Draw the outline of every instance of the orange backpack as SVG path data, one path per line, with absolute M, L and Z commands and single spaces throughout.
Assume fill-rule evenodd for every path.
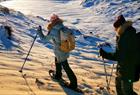
M 64 52 L 69 52 L 75 48 L 75 38 L 72 32 L 72 30 L 67 27 L 64 26 L 61 30 L 60 28 L 60 38 L 61 42 L 60 46 L 60 50 Z

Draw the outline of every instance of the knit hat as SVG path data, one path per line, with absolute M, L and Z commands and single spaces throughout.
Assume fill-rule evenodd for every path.
M 119 15 L 117 18 L 118 19 L 114 22 L 113 26 L 116 28 L 117 28 L 122 25 L 126 22 L 125 17 L 124 19 L 123 15 Z
M 47 29 L 50 31 L 53 27 L 54 26 L 57 24 L 63 23 L 63 20 L 59 18 L 56 14 L 52 14 L 52 16 L 50 16 L 50 21 L 48 25 L 47 24 Z
M 50 21 L 53 22 L 59 19 L 58 15 L 54 14 L 52 14 L 51 18 L 50 16 Z

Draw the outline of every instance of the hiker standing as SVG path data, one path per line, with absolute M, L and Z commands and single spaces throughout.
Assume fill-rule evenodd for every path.
M 117 61 L 118 62 L 117 67 L 116 75 L 117 75 L 115 80 L 117 95 L 137 95 L 136 92 L 133 91 L 133 82 L 139 81 L 138 80 L 139 75 L 137 74 L 136 73 L 135 65 L 136 63 L 136 31 L 134 27 L 132 27 L 132 22 L 130 21 L 126 21 L 122 14 L 120 15 L 114 23 L 113 25 L 115 29 L 117 35 L 116 38 L 116 52 L 114 53 L 109 53 L 105 52 L 101 47 L 100 51 L 100 55 L 104 58 Z
M 60 80 L 62 79 L 62 66 L 65 71 L 70 81 L 70 84 L 68 86 L 73 89 L 76 89 L 77 87 L 77 79 L 74 73 L 70 67 L 68 63 L 67 57 L 68 59 L 69 55 L 69 52 L 64 52 L 61 50 L 60 49 L 60 45 L 61 41 L 60 36 L 60 32 L 61 28 L 63 28 L 64 27 L 63 22 L 57 15 L 53 14 L 50 18 L 50 22 L 47 27 L 48 31 L 47 37 L 46 35 L 45 37 L 41 31 L 40 30 L 39 35 L 40 37 L 46 40 L 51 40 L 51 41 L 54 46 L 55 62 L 56 70 L 54 76 L 55 79 Z

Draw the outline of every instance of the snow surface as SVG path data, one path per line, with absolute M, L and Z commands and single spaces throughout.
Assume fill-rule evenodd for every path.
M 52 45 L 46 41 L 42 41 L 38 37 L 34 45 L 26 63 L 23 72 L 27 76 L 23 77 L 23 76 L 19 71 L 24 61 L 26 56 L 35 36 L 38 25 L 42 25 L 45 33 L 47 33 L 46 26 L 48 22 L 48 18 L 51 13 L 56 13 L 64 20 L 64 24 L 72 28 L 76 37 L 76 49 L 72 51 L 69 60 L 70 65 L 77 77 L 79 86 L 84 87 L 82 88 L 87 90 L 85 95 L 102 95 L 102 92 L 97 89 L 101 86 L 106 86 L 105 75 L 109 76 L 113 66 L 113 75 L 110 86 L 112 95 L 115 95 L 114 91 L 115 89 L 115 70 L 116 70 L 114 66 L 115 62 L 108 60 L 103 61 L 99 56 L 98 50 L 100 49 L 96 46 L 100 43 L 108 42 L 112 44 L 113 48 L 115 45 L 115 33 L 112 24 L 117 16 L 122 13 L 126 18 L 134 21 L 134 25 L 139 33 L 140 29 L 140 13 L 140 3 L 137 1 L 123 0 L 86 0 L 86 2 L 78 0 L 63 0 L 59 1 L 55 0 L 14 0 L 12 1 L 2 2 L 1 4 L 10 8 L 12 8 L 19 11 L 10 10 L 10 14 L 4 14 L 0 11 L 0 60 L 0 95 L 80 95 L 70 90 L 66 89 L 62 87 L 57 83 L 51 80 L 48 74 L 49 69 L 54 69 L 54 55 L 52 49 Z M 13 38 L 9 41 L 5 36 L 5 30 L 3 30 L 2 25 L 8 25 L 12 27 L 13 31 Z M 140 82 L 134 83 L 134 88 L 140 95 Z M 41 85 L 36 83 L 36 78 L 42 79 L 45 84 Z M 103 68 L 105 64 L 108 73 L 106 75 Z M 68 79 L 65 73 L 65 71 L 63 76 L 67 81 Z

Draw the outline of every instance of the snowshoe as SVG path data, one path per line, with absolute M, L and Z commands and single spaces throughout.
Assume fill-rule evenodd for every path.
M 79 88 L 75 88 L 66 81 L 63 79 L 62 78 L 60 79 L 55 78 L 55 71 L 53 70 L 49 70 L 49 74 L 52 80 L 55 81 L 59 82 L 60 85 L 67 88 L 77 92 L 80 93 L 85 93 Z

